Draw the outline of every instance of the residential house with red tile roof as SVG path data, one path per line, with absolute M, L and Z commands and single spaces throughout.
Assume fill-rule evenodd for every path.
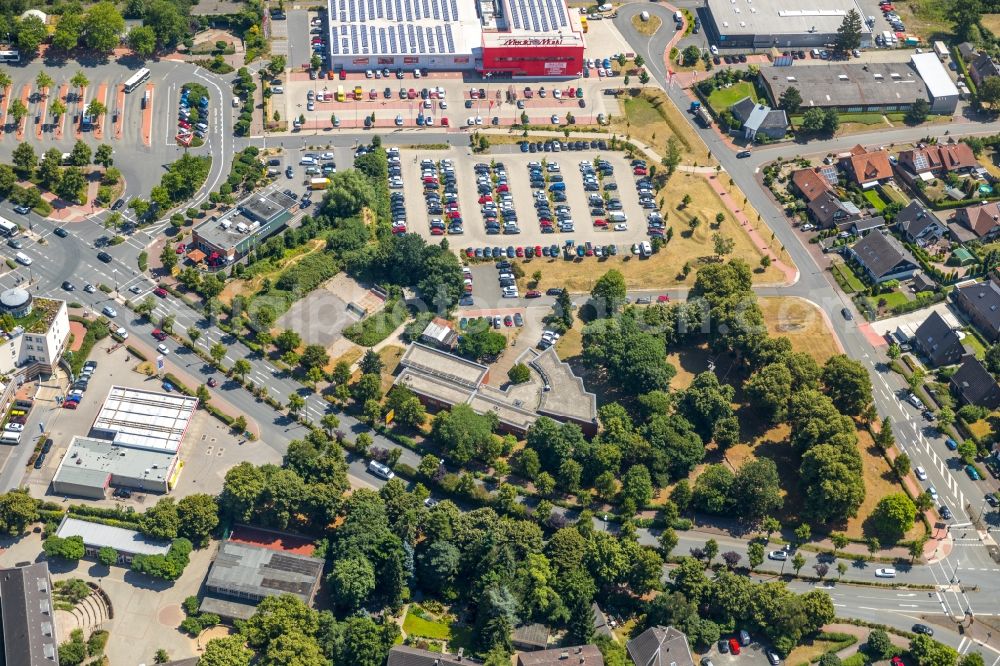
M 868 151 L 860 144 L 852 148 L 848 156 L 841 158 L 839 165 L 849 178 L 865 189 L 887 182 L 893 178 L 893 173 L 887 151 Z
M 807 203 L 810 203 L 824 193 L 831 192 L 833 188 L 829 180 L 820 173 L 819 168 L 809 168 L 794 171 L 791 175 L 792 181 L 798 191 L 805 199 Z
M 980 239 L 988 239 L 1000 234 L 1000 204 L 993 202 L 989 202 L 958 209 L 955 213 L 954 220 L 971 231 Z

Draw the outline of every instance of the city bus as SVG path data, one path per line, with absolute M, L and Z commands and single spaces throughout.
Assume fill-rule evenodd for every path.
M 0 217 L 0 235 L 9 237 L 13 236 L 18 232 L 19 228 L 17 225 L 9 221 L 4 218 Z
M 19 51 L 15 50 L 0 50 L 0 62 L 20 62 Z
M 150 77 L 150 70 L 147 68 L 142 68 L 125 82 L 124 87 L 126 93 L 132 92 L 135 89 L 142 83 Z

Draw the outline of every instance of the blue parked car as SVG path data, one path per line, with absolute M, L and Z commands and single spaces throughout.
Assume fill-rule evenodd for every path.
M 611 62 L 609 58 L 605 58 L 602 63 L 604 69 L 610 69 L 611 67 Z
M 520 145 L 520 149 L 522 153 L 525 153 L 529 151 L 529 146 L 528 142 L 522 142 L 518 145 Z
M 953 451 L 957 450 L 958 446 L 957 442 L 951 438 L 946 438 L 946 445 L 949 450 Z

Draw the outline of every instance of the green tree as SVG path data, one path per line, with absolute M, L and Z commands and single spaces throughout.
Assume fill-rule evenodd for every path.
M 9 535 L 16 536 L 22 534 L 30 524 L 38 520 L 37 502 L 26 491 L 19 489 L 14 489 L 0 496 L 0 528 Z
M 225 357 L 228 351 L 226 346 L 217 342 L 212 345 L 209 350 L 209 354 L 217 366 L 221 364 L 221 362 Z
M 506 348 L 507 340 L 506 336 L 490 329 L 485 328 L 476 331 L 468 332 L 460 339 L 458 347 L 460 353 L 469 358 L 476 360 L 491 358 L 498 355 Z
M 66 113 L 67 108 L 61 99 L 56 98 L 52 100 L 49 106 L 49 111 L 52 115 L 54 122 L 58 122 L 62 115 Z
M 100 144 L 96 150 L 93 159 L 93 163 L 108 168 L 114 164 L 113 154 L 113 150 L 111 146 L 107 144 Z
M 894 544 L 901 539 L 914 523 L 917 508 L 907 495 L 900 493 L 895 493 L 883 497 L 877 505 L 871 516 L 872 525 L 884 541 Z
M 290 414 L 298 414 L 305 406 L 305 401 L 303 397 L 297 393 L 293 393 L 289 395 L 288 400 L 287 407 Z
M 1000 76 L 988 76 L 982 80 L 977 89 L 977 99 L 983 104 L 995 109 L 997 104 L 1000 101 Z
M 14 121 L 17 126 L 28 114 L 28 108 L 18 97 L 12 100 L 8 106 L 8 114 Z
M 384 368 L 384 364 L 380 356 L 374 350 L 368 348 L 359 363 L 359 368 L 363 374 L 369 374 L 380 375 Z
M 910 656 L 921 666 L 954 666 L 958 659 L 958 652 L 953 648 L 943 644 L 924 634 L 920 634 L 910 640 Z
M 89 85 L 90 81 L 82 71 L 78 70 L 73 76 L 70 80 L 70 84 L 75 88 L 81 91 Z
M 140 529 L 145 535 L 158 539 L 173 539 L 177 537 L 180 529 L 180 519 L 177 505 L 172 497 L 164 497 L 142 514 L 139 521 Z
M 20 50 L 30 53 L 35 53 L 47 36 L 47 30 L 45 25 L 41 19 L 34 15 L 29 14 L 25 16 L 18 21 L 16 26 L 17 44 Z
M 22 178 L 28 176 L 35 168 L 38 162 L 38 159 L 34 150 L 30 143 L 21 141 L 13 151 L 12 156 L 12 161 L 15 169 Z
M 799 128 L 801 131 L 809 133 L 817 133 L 823 130 L 825 118 L 825 114 L 823 109 L 818 107 L 810 107 L 803 113 Z
M 822 380 L 828 394 L 837 408 L 841 413 L 853 416 L 859 416 L 872 401 L 872 389 L 870 377 L 862 364 L 849 358 L 845 355 L 841 354 L 829 358 L 823 367 Z
M 215 496 L 203 493 L 199 493 L 184 497 L 177 504 L 177 512 L 180 523 L 178 533 L 189 540 L 198 547 L 204 547 L 208 542 L 210 536 L 219 524 L 218 514 L 219 510 L 218 502 Z
M 98 561 L 102 564 L 109 567 L 117 563 L 118 559 L 118 552 L 112 547 L 106 546 L 99 549 L 97 556 Z
M 57 49 L 64 51 L 70 51 L 74 49 L 78 46 L 83 29 L 83 18 L 80 12 L 66 12 L 60 17 L 53 34 L 52 39 L 52 45 Z
M 71 151 L 69 161 L 72 165 L 81 167 L 86 166 L 90 163 L 92 156 L 92 150 L 86 143 L 81 140 L 78 140 Z
M 747 549 L 749 565 L 751 570 L 755 569 L 763 563 L 765 555 L 764 549 L 764 545 L 757 541 L 749 542 Z
M 307 370 L 315 367 L 322 368 L 328 364 L 330 360 L 325 348 L 321 345 L 315 344 L 310 344 L 305 347 L 300 358 L 300 364 Z
M 806 562 L 804 556 L 800 553 L 796 552 L 792 559 L 792 565 L 797 575 L 799 575 L 800 570 L 805 566 Z
M 330 594 L 335 606 L 348 612 L 359 609 L 376 588 L 375 569 L 367 558 L 359 556 L 338 560 L 334 563 L 331 572 L 327 577 L 327 581 L 330 587 Z
M 781 509 L 783 505 L 783 500 L 776 464 L 768 458 L 757 458 L 746 463 L 737 471 L 730 489 L 730 497 L 737 515 L 748 522 L 755 522 L 772 513 Z
M 863 27 L 862 17 L 857 11 L 852 9 L 846 15 L 837 31 L 837 36 L 835 39 L 835 47 L 838 52 L 843 53 L 847 53 L 860 47 Z
M 836 551 L 844 549 L 850 542 L 850 540 L 847 535 L 841 532 L 831 533 L 830 538 L 834 546 L 834 555 L 836 555 Z
M 54 83 L 52 78 L 45 70 L 41 70 L 37 75 L 35 79 L 36 86 L 40 93 L 44 90 L 51 88 Z
M 891 641 L 889 636 L 886 631 L 880 628 L 876 628 L 871 630 L 866 641 L 864 649 L 867 654 L 875 661 L 883 660 L 892 656 L 895 652 L 895 648 Z
M 124 33 L 125 25 L 124 19 L 112 2 L 102 1 L 90 7 L 83 20 L 83 43 L 88 47 L 96 51 L 105 52 L 111 51 L 119 44 L 120 36 Z
M 781 95 L 779 101 L 779 107 L 789 114 L 793 114 L 798 111 L 802 103 L 802 99 L 800 91 L 795 86 L 789 86 Z
M 93 99 L 88 105 L 86 111 L 87 115 L 97 118 L 106 114 L 107 110 L 106 106 L 98 99 Z
M 697 63 L 701 56 L 701 49 L 696 45 L 692 44 L 685 48 L 682 53 L 682 62 L 685 67 L 692 67 Z
M 199 661 L 202 666 L 249 666 L 254 655 L 253 651 L 246 647 L 244 638 L 240 634 L 213 639 L 207 643 Z
M 517 363 L 508 370 L 508 377 L 512 384 L 520 384 L 528 382 L 530 380 L 531 376 L 530 370 L 526 364 L 522 363 Z
M 624 304 L 626 295 L 626 286 L 623 274 L 615 269 L 611 269 L 602 275 L 596 282 L 591 292 L 591 296 L 602 309 L 602 313 L 613 314 Z
M 910 107 L 905 116 L 905 120 L 908 124 L 915 125 L 920 124 L 926 121 L 930 114 L 930 106 L 927 100 L 918 97 Z
M 956 0 L 948 4 L 947 10 L 949 18 L 955 22 L 955 34 L 958 41 L 975 41 L 980 37 L 978 33 L 982 10 L 981 0 Z
M 126 42 L 130 49 L 138 56 L 142 58 L 147 58 L 153 55 L 156 50 L 156 34 L 152 28 L 148 26 L 136 26 L 130 30 L 127 36 Z
M 495 414 L 478 415 L 466 404 L 455 405 L 450 411 L 442 411 L 435 417 L 431 432 L 431 439 L 449 453 L 450 457 L 462 466 L 474 457 L 490 464 L 500 453 L 499 441 L 492 435 L 498 424 Z

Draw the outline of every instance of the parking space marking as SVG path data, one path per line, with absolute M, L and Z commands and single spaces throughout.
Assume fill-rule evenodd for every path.
M 47 110 L 50 88 L 46 87 L 41 89 L 40 109 L 38 113 L 39 122 L 35 123 L 36 129 L 36 137 L 41 140 L 47 115 Z
M 62 139 L 66 117 L 69 113 L 64 113 L 60 115 L 58 122 L 54 128 L 55 138 L 57 141 Z M 62 84 L 58 90 L 58 99 L 62 101 L 65 104 L 69 89 L 69 84 Z
M 148 83 L 145 88 L 145 92 L 148 96 L 148 103 L 143 111 L 142 128 L 142 134 L 143 142 L 146 147 L 151 147 L 152 112 L 155 98 L 154 91 L 156 85 L 152 83 Z
M 30 85 L 23 85 L 20 99 L 24 108 L 27 110 L 31 94 L 32 86 Z M 27 118 L 23 118 L 18 124 L 16 130 L 16 136 L 19 141 L 23 140 L 25 128 L 27 123 Z
M 96 120 L 96 127 L 94 133 L 95 138 L 98 140 L 103 140 L 104 136 L 104 127 L 106 122 L 107 114 L 106 111 L 104 114 L 100 114 Z M 94 99 L 107 109 L 106 103 L 107 91 L 108 87 L 107 83 L 103 82 L 98 85 L 97 93 Z
M 124 84 L 120 84 L 117 88 L 115 94 L 116 98 L 115 105 L 115 112 L 118 114 L 114 124 L 114 137 L 117 141 L 122 138 L 122 133 L 124 124 L 126 92 Z
M 77 104 L 78 113 L 82 116 L 86 109 L 86 98 L 88 87 L 84 87 L 78 91 Z M 74 130 L 75 138 L 79 140 L 82 138 L 82 122 L 74 122 Z

